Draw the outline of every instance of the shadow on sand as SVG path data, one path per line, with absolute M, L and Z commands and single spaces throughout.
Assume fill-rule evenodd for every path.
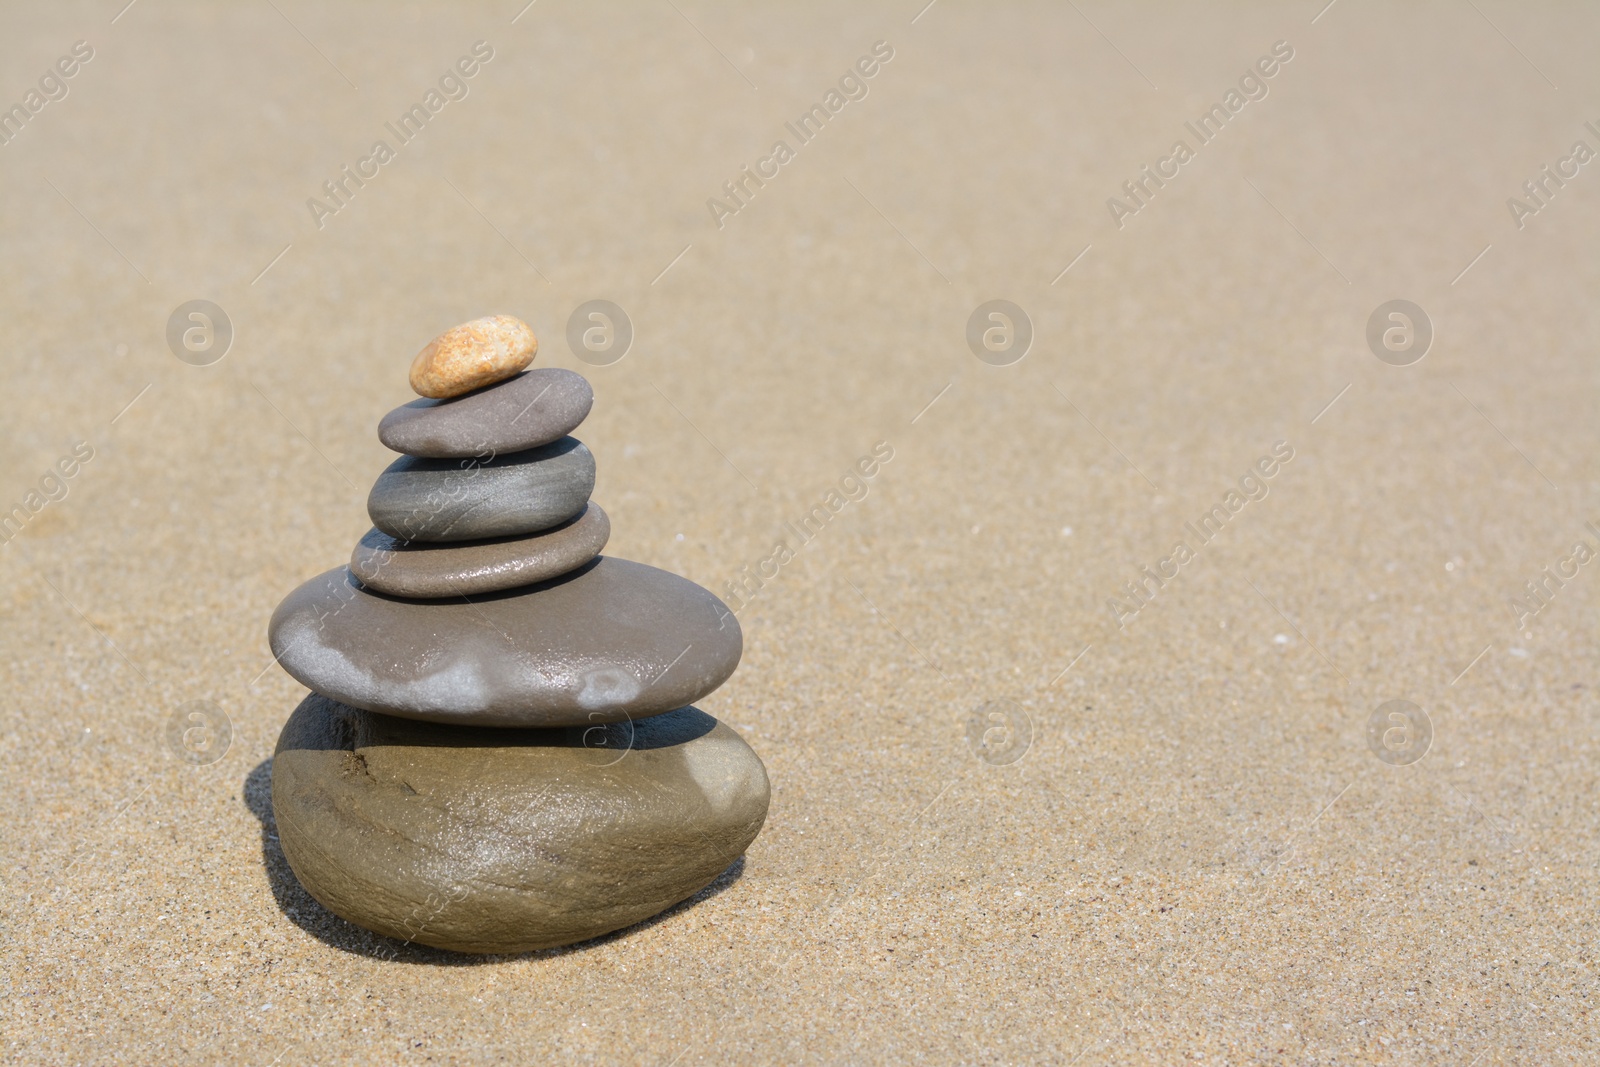
M 633 935 L 721 893 L 741 878 L 745 863 L 742 856 L 696 894 L 657 915 L 613 933 L 571 945 L 508 956 L 458 953 L 385 937 L 345 921 L 322 906 L 300 884 L 286 860 L 278 840 L 271 800 L 271 758 L 257 765 L 244 780 L 241 798 L 260 822 L 263 866 L 277 906 L 290 921 L 331 947 L 370 958 L 439 966 L 472 966 L 509 959 L 546 958 L 593 950 L 613 941 Z

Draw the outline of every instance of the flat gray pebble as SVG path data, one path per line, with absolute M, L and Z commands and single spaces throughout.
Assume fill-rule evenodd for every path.
M 591 501 L 576 518 L 532 535 L 467 542 L 404 542 L 373 528 L 352 551 L 350 568 L 363 585 L 376 591 L 402 597 L 447 598 L 513 588 L 555 577 L 582 566 L 599 555 L 608 540 L 611 523 L 603 511 Z
M 500 726 L 568 726 L 637 719 L 687 706 L 709 694 L 732 674 L 742 654 L 742 635 L 737 619 L 720 599 L 687 579 L 640 563 L 602 556 L 579 570 L 536 585 L 459 600 L 406 600 L 363 589 L 346 567 L 330 571 L 301 585 L 280 604 L 269 623 L 269 644 L 284 669 L 308 688 L 350 705 L 386 714 L 445 722 Z
M 381 421 L 377 432 L 382 443 L 395 451 L 424 458 L 486 458 L 548 444 L 572 432 L 590 412 L 595 394 L 584 376 L 564 368 L 537 368 L 474 392 L 446 400 L 420 399 L 390 411 Z
M 429 459 L 405 456 L 391 464 L 377 479 L 368 497 L 368 512 L 374 526 L 397 539 L 408 541 L 460 541 L 533 533 L 559 524 L 581 513 L 595 485 L 595 462 L 589 450 L 575 438 L 565 437 L 537 448 L 498 456 L 484 463 L 473 459 Z

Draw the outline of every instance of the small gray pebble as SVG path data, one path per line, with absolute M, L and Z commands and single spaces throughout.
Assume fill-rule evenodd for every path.
M 594 397 L 590 384 L 581 374 L 561 368 L 537 368 L 483 389 L 447 400 L 419 399 L 392 410 L 379 422 L 378 435 L 383 444 L 395 451 L 418 457 L 437 458 L 490 457 L 546 444 L 571 433 L 590 412 Z

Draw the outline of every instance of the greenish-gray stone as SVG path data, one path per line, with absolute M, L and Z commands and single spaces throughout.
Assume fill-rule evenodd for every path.
M 656 914 L 698 892 L 738 859 L 759 833 L 768 810 L 769 782 L 761 760 L 732 729 L 693 707 L 633 723 L 545 730 L 467 727 L 412 721 L 362 711 L 313 693 L 295 710 L 279 738 L 272 770 L 273 807 L 283 852 L 302 885 L 323 905 L 352 923 L 391 937 L 467 953 L 511 953 L 566 944 L 606 934 Z

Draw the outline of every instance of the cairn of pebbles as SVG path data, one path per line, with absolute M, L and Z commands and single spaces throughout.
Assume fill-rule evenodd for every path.
M 601 555 L 610 521 L 589 498 L 596 476 L 593 456 L 571 433 L 589 413 L 594 394 L 583 376 L 556 367 L 527 370 L 538 346 L 529 327 L 511 316 L 496 316 L 457 326 L 425 347 L 411 367 L 411 385 L 423 398 L 391 411 L 378 426 L 381 442 L 404 455 L 377 479 L 367 505 L 374 528 L 356 545 L 349 564 L 311 579 L 286 597 L 269 622 L 269 643 L 285 670 L 313 691 L 291 715 L 278 742 L 272 772 L 273 804 L 281 847 L 298 880 L 320 903 L 350 922 L 391 937 L 464 952 L 509 953 L 570 943 L 629 926 L 695 894 L 735 861 L 760 832 L 768 808 L 769 784 L 762 762 L 732 729 L 692 706 L 732 675 L 743 649 L 739 624 L 721 600 L 692 582 L 649 566 Z

